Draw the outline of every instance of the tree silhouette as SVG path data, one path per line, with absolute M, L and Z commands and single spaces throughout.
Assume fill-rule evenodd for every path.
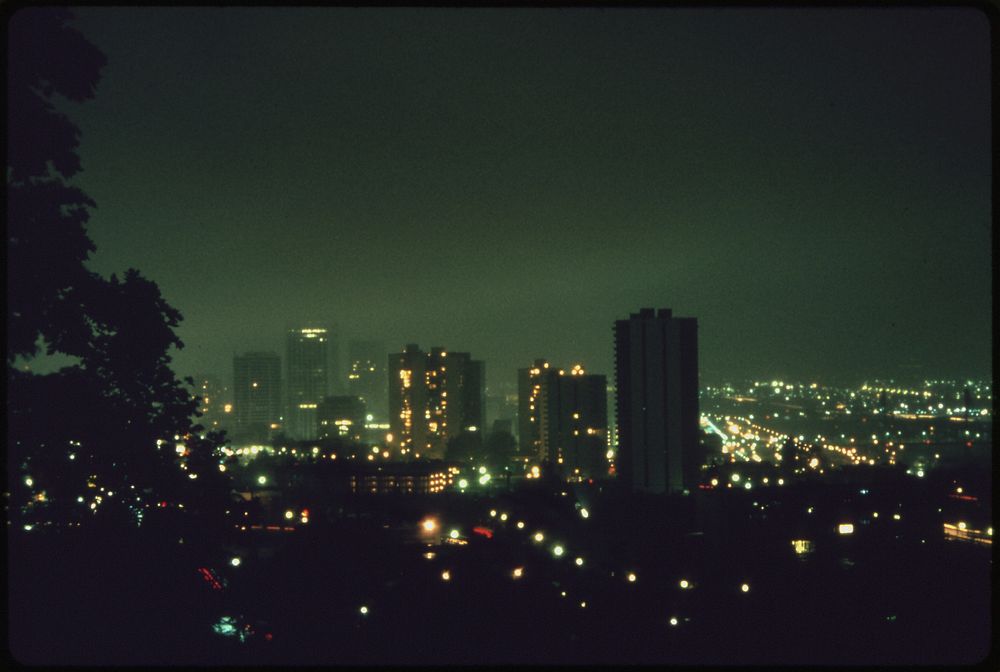
M 71 519 L 102 511 L 128 512 L 138 521 L 149 497 L 191 496 L 194 480 L 200 492 L 227 488 L 215 451 L 225 439 L 218 432 L 202 436 L 203 427 L 190 423 L 200 404 L 170 369 L 169 349 L 184 347 L 175 332 L 182 315 L 163 299 L 156 284 L 133 269 L 106 279 L 86 268 L 85 263 L 95 248 L 85 228 L 95 203 L 80 189 L 66 182 L 82 169 L 78 153 L 79 129 L 53 105 L 58 96 L 79 102 L 92 98 L 107 58 L 70 25 L 71 13 L 58 8 L 22 8 L 9 21 L 7 210 L 8 312 L 7 370 L 8 473 L 15 476 L 10 513 L 30 515 L 33 510 L 46 509 L 46 518 Z M 32 360 L 43 346 L 48 355 L 59 353 L 77 358 L 79 363 L 48 375 L 35 375 L 16 366 L 19 359 Z
M 94 202 L 79 189 L 65 183 L 82 169 L 78 154 L 79 130 L 52 104 L 60 96 L 79 103 L 93 97 L 106 57 L 68 24 L 72 14 L 57 8 L 24 8 L 12 15 L 8 27 L 8 86 L 7 225 L 8 331 L 7 358 L 9 366 L 15 357 L 36 355 L 38 338 L 43 337 L 61 352 L 77 351 L 86 344 L 77 341 L 71 344 L 66 331 L 81 318 L 72 295 L 81 291 L 94 280 L 83 264 L 95 248 L 84 229 Z

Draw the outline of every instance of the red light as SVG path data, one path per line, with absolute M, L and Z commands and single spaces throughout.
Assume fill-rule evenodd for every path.
M 269 632 L 264 635 L 264 639 L 267 641 L 271 641 L 273 638 L 273 637 L 272 633 Z
M 474 533 L 482 535 L 489 539 L 493 537 L 493 533 L 490 529 L 483 527 L 474 527 L 473 530 Z
M 300 516 L 307 517 L 309 516 L 309 510 L 307 509 L 303 509 Z
M 161 508 L 165 508 L 167 506 L 167 502 L 166 501 L 162 501 L 157 505 Z

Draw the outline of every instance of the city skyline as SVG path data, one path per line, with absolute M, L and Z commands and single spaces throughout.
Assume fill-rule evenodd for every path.
M 700 318 L 703 381 L 772 377 L 991 377 L 989 218 L 990 203 L 988 38 L 986 18 L 974 9 L 483 9 L 76 8 L 77 27 L 109 57 L 93 101 L 64 106 L 81 128 L 79 184 L 98 202 L 88 227 L 98 247 L 89 266 L 103 273 L 141 267 L 185 317 L 177 331 L 187 346 L 175 355 L 176 371 L 224 374 L 233 351 L 280 350 L 281 325 L 318 319 L 350 338 L 376 338 L 392 349 L 409 342 L 452 343 L 488 361 L 491 382 L 513 386 L 517 369 L 541 355 L 611 373 L 610 323 L 641 305 L 667 305 Z M 293 62 L 319 64 L 290 78 Z
M 999 670 L 992 613 L 994 399 L 992 382 L 990 40 L 1000 12 L 960 8 L 254 8 L 8 8 L 6 517 L 9 657 L 24 665 L 156 666 L 351 665 L 973 665 Z

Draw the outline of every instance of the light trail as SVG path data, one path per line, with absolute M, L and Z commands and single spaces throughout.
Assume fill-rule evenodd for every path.
M 708 417 L 703 415 L 702 420 L 708 425 L 710 429 L 724 440 L 725 442 L 729 437 L 718 428 Z

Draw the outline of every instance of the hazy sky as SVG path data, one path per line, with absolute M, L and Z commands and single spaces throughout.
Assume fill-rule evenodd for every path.
M 991 201 L 989 29 L 985 15 L 970 9 L 591 9 L 77 8 L 77 27 L 109 57 L 95 100 L 67 108 L 82 130 L 80 185 L 99 203 L 89 227 L 98 248 L 90 266 L 104 273 L 138 267 L 185 316 L 175 369 L 230 377 L 233 352 L 266 348 L 283 352 L 282 329 L 314 319 L 331 323 L 342 339 L 376 337 L 395 350 L 408 341 L 466 351 L 486 361 L 488 383 L 513 382 L 516 368 L 540 356 L 613 376 L 612 322 L 642 307 L 668 307 L 699 320 L 701 381 L 780 376 L 991 375 Z

